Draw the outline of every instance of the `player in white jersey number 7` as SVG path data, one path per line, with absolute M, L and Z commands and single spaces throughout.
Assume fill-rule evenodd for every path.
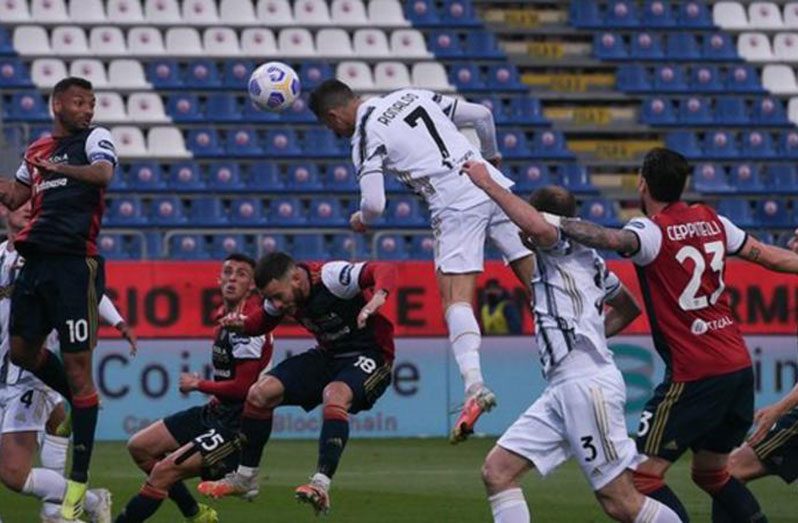
M 418 89 L 404 89 L 366 100 L 359 97 L 345 84 L 336 80 L 326 80 L 311 94 L 309 106 L 322 123 L 340 136 L 351 137 L 352 157 L 361 191 L 360 210 L 352 215 L 350 223 L 355 232 L 363 232 L 379 218 L 385 208 L 384 173 L 390 172 L 426 200 L 430 210 L 435 244 L 436 274 L 452 350 L 464 380 L 466 400 L 461 415 L 455 423 L 450 440 L 454 443 L 467 439 L 480 415 L 496 405 L 496 397 L 484 384 L 479 357 L 481 334 L 472 306 L 477 276 L 483 271 L 484 245 L 487 236 L 508 262 L 526 290 L 529 286 L 532 270 L 531 254 L 518 237 L 517 228 L 497 205 L 458 172 L 465 161 L 486 159 L 496 166 L 499 162 L 493 118 L 489 110 L 483 106 Z M 457 128 L 473 125 L 481 142 L 481 153 Z M 502 187 L 509 188 L 514 183 L 490 165 L 490 174 Z

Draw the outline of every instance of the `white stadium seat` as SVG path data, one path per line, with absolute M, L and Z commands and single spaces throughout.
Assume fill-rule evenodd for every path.
M 144 20 L 142 5 L 140 0 L 108 0 L 107 7 L 107 18 L 117 24 L 122 25 L 141 24 Z
M 160 30 L 153 27 L 134 27 L 128 31 L 127 40 L 127 47 L 130 53 L 137 56 L 161 56 L 165 54 L 165 49 L 162 35 Z
M 186 150 L 184 138 L 180 130 L 174 127 L 153 127 L 148 134 L 148 153 L 150 156 L 175 158 L 186 158 L 191 156 L 190 152 Z
M 256 11 L 258 20 L 262 23 L 271 26 L 288 26 L 295 24 L 292 10 L 288 0 L 258 0 Z
M 794 97 L 789 100 L 788 105 L 788 118 L 794 125 L 798 126 L 798 97 Z
M 149 92 L 132 93 L 127 100 L 127 114 L 131 121 L 143 123 L 162 123 L 171 121 L 165 112 L 163 101 L 157 93 Z
M 350 86 L 354 90 L 374 90 L 374 83 L 371 69 L 365 62 L 353 61 L 344 61 L 339 63 L 336 69 L 336 78 Z
M 96 102 L 94 119 L 99 123 L 126 123 L 129 119 L 126 111 L 125 104 L 120 94 L 111 92 L 100 92 L 96 94 Z
M 791 2 L 784 5 L 783 12 L 784 24 L 785 28 L 790 29 L 798 29 L 798 2 Z
M 140 157 L 147 155 L 147 150 L 142 132 L 138 127 L 130 126 L 116 126 L 111 128 L 111 132 L 117 153 L 120 157 Z
M 794 71 L 790 66 L 779 64 L 769 64 L 764 67 L 762 73 L 762 81 L 763 87 L 772 93 L 777 94 L 798 94 L 798 86 Z
M 13 45 L 17 53 L 21 55 L 50 55 L 52 51 L 49 42 L 47 32 L 42 26 L 19 26 L 14 29 L 13 38 Z
M 195 28 L 189 27 L 173 28 L 168 29 L 166 33 L 166 51 L 168 55 L 179 56 L 198 56 L 203 54 L 203 50 L 199 33 Z
M 714 4 L 713 9 L 713 24 L 723 29 L 746 29 L 748 26 L 748 20 L 744 8 L 739 2 L 733 1 L 722 1 Z
M 392 56 L 399 58 L 412 58 L 431 57 L 431 55 L 427 50 L 426 43 L 423 36 L 420 31 L 413 29 L 402 29 L 393 31 L 390 38 Z
M 781 29 L 784 25 L 779 6 L 772 2 L 753 2 L 748 7 L 748 27 L 751 29 Z
M 76 26 L 58 26 L 53 29 L 51 35 L 51 47 L 58 55 L 73 56 L 85 56 L 89 54 L 89 48 L 85 33 L 83 29 Z
M 30 22 L 31 18 L 26 0 L 9 0 L 7 1 L 0 2 L 0 20 L 11 23 Z
M 309 30 L 302 28 L 281 29 L 278 39 L 278 45 L 280 54 L 293 57 L 300 56 L 312 56 L 316 53 L 314 45 L 313 38 Z
M 798 33 L 779 33 L 775 35 L 773 45 L 773 52 L 777 61 L 782 62 L 798 62 Z
M 369 21 L 366 15 L 366 10 L 362 0 L 333 0 L 331 6 L 331 20 L 334 26 L 351 26 L 368 25 Z
M 737 49 L 739 55 L 747 61 L 756 62 L 766 62 L 775 60 L 773 54 L 768 36 L 762 33 L 750 33 L 746 32 L 738 35 Z
M 90 24 L 107 23 L 107 20 L 102 0 L 70 0 L 68 9 L 69 17 L 73 23 L 86 24 Z M 115 19 L 113 23 L 118 23 Z
M 294 4 L 294 19 L 297 25 L 320 25 L 322 26 L 331 25 L 329 10 L 327 4 L 324 0 L 297 0 Z
M 368 7 L 368 17 L 371 25 L 390 26 L 410 26 L 409 22 L 405 18 L 401 5 L 398 0 L 370 0 Z
M 127 48 L 124 35 L 119 27 L 111 26 L 99 26 L 91 29 L 89 38 L 91 53 L 98 56 L 115 56 L 127 54 Z
M 241 37 L 241 46 L 243 54 L 250 56 L 269 57 L 274 57 L 278 56 L 278 50 L 276 40 L 274 34 L 271 30 L 263 28 L 248 28 L 243 31 Z
M 157 25 L 172 25 L 182 23 L 182 18 L 177 0 L 146 0 L 144 12 L 146 20 L 150 23 Z
M 108 79 L 109 87 L 120 89 L 150 88 L 151 86 L 146 80 L 142 64 L 139 60 L 122 59 L 112 60 L 108 68 Z
M 448 81 L 445 69 L 442 64 L 435 62 L 420 62 L 413 65 L 411 74 L 413 86 L 415 87 L 439 91 L 451 91 L 452 88 Z
M 75 76 L 84 78 L 92 83 L 95 88 L 103 88 L 108 86 L 108 80 L 105 68 L 101 61 L 94 59 L 88 59 L 84 58 L 75 60 L 70 64 L 69 71 L 70 76 Z
M 239 47 L 238 38 L 234 30 L 228 27 L 217 27 L 206 29 L 203 35 L 203 44 L 206 55 L 213 56 L 236 56 L 241 52 L 241 48 Z
M 390 51 L 388 43 L 388 39 L 384 31 L 379 29 L 358 29 L 354 34 L 353 39 L 354 53 L 360 57 L 377 57 L 390 56 Z
M 256 20 L 255 10 L 251 0 L 221 0 L 220 9 L 220 20 L 222 24 L 235 26 L 238 25 L 248 25 L 253 24 Z
M 31 18 L 38 23 L 57 23 L 68 22 L 69 18 L 64 0 L 31 0 Z
M 60 80 L 67 76 L 67 68 L 63 61 L 59 59 L 47 58 L 41 58 L 33 61 L 31 65 L 31 79 L 36 86 L 42 88 L 51 88 Z
M 184 0 L 183 5 L 183 21 L 188 24 L 197 25 L 206 25 L 217 24 L 220 20 L 216 8 L 216 4 L 214 0 Z
M 382 90 L 394 90 L 413 86 L 412 85 L 409 72 L 406 65 L 400 62 L 378 62 L 374 69 L 374 80 L 376 88 Z
M 349 35 L 345 30 L 337 28 L 325 28 L 318 31 L 316 35 L 316 48 L 319 56 L 328 57 L 347 57 L 352 55 L 353 53 Z

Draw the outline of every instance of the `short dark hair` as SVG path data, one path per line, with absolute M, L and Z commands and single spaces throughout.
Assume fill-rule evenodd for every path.
M 245 254 L 236 252 L 230 254 L 224 258 L 224 262 L 231 261 L 235 261 L 248 264 L 254 271 L 256 265 L 256 261 L 251 257 Z
M 255 283 L 258 289 L 261 289 L 267 285 L 273 280 L 278 280 L 283 278 L 295 265 L 293 258 L 284 252 L 275 251 L 259 259 L 255 268 Z
M 658 147 L 649 151 L 644 158 L 641 169 L 641 174 L 647 185 L 652 198 L 657 201 L 668 203 L 678 201 L 682 196 L 691 168 L 686 158 L 678 152 L 665 148 Z
M 321 83 L 310 95 L 308 105 L 311 111 L 319 118 L 325 113 L 331 109 L 346 105 L 348 102 L 356 98 L 355 94 L 347 84 L 336 79 L 329 79 Z
M 576 201 L 574 195 L 565 188 L 553 185 L 548 185 L 535 190 L 529 198 L 529 203 L 539 211 L 567 217 L 576 217 Z
M 93 90 L 93 86 L 91 82 L 83 78 L 77 77 L 66 77 L 58 82 L 53 89 L 53 95 L 58 95 L 65 92 L 71 87 L 75 86 L 87 90 Z

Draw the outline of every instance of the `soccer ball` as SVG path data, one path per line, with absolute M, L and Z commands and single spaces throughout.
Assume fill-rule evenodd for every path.
M 289 66 L 280 62 L 268 62 L 255 69 L 251 75 L 248 84 L 249 97 L 256 106 L 264 110 L 280 112 L 290 106 L 299 95 L 301 89 L 298 74 Z

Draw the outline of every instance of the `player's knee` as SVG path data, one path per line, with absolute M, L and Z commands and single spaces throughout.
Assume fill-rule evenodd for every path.
M 490 454 L 484 462 L 481 471 L 482 480 L 488 492 L 499 492 L 511 487 L 515 479 L 512 473 L 503 467 L 496 459 L 492 459 Z
M 156 463 L 150 472 L 147 482 L 152 486 L 159 489 L 168 490 L 176 481 L 180 477 L 179 468 L 172 459 L 164 459 Z
M 14 460 L 5 460 L 0 461 L 0 481 L 9 489 L 16 492 L 20 492 L 23 490 L 27 477 L 30 472 L 29 468 L 19 463 L 14 463 Z
M 633 522 L 637 512 L 642 504 L 642 496 L 637 492 L 630 492 L 615 488 L 616 489 L 602 489 L 596 492 L 596 496 L 598 501 L 606 515 L 617 521 L 628 522 Z
M 323 391 L 323 401 L 325 405 L 335 405 L 340 406 L 348 410 L 352 403 L 353 397 L 353 392 L 349 386 L 342 382 L 332 382 L 325 387 Z
M 691 476 L 694 483 L 700 488 L 709 494 L 713 495 L 720 491 L 728 482 L 731 478 L 728 468 L 716 469 L 697 469 L 693 468 L 691 472 Z
M 148 449 L 141 439 L 134 436 L 127 442 L 127 449 L 131 457 L 138 466 L 143 470 L 148 471 L 152 469 L 157 460 L 151 455 Z
M 257 382 L 249 388 L 246 401 L 250 405 L 259 409 L 269 408 L 273 408 L 279 405 L 282 400 L 282 388 L 275 385 L 273 378 L 269 377 L 265 380 Z

